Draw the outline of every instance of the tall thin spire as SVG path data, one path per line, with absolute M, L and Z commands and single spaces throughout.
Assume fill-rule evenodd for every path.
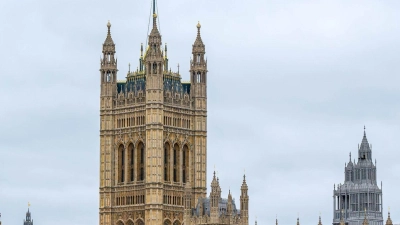
M 103 45 L 104 47 L 104 45 L 109 46 L 114 46 L 114 44 L 113 40 L 111 36 L 111 30 L 110 32 L 111 26 L 111 24 L 109 20 L 108 19 L 107 28 L 108 30 L 106 39 Z
M 156 0 L 153 0 L 153 29 L 156 28 L 157 28 L 157 21 L 156 6 Z
M 366 137 L 366 130 L 365 132 L 366 129 L 364 124 L 364 137 Z

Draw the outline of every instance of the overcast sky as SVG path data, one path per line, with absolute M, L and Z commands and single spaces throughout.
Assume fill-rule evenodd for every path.
M 295 224 L 299 212 L 301 224 L 317 224 L 320 212 L 325 225 L 332 224 L 333 185 L 344 181 L 344 165 L 350 152 L 357 156 L 357 144 L 361 142 L 364 124 L 377 166 L 378 181 L 383 180 L 384 220 L 390 205 L 394 223 L 400 223 L 400 196 L 398 190 L 400 183 L 400 87 L 400 44 L 400 0 L 331 0 L 323 1 L 301 0 L 254 0 L 250 1 L 226 0 L 159 0 L 159 16 L 163 43 L 167 43 L 171 68 L 176 71 L 178 62 L 184 80 L 189 80 L 188 72 L 192 45 L 196 36 L 196 25 L 199 20 L 208 58 L 208 186 L 210 185 L 214 164 L 218 172 L 223 196 L 227 197 L 229 186 L 238 205 L 244 168 L 246 172 L 250 198 L 250 225 L 258 217 L 258 224 L 273 224 L 277 215 L 281 225 Z M 4 225 L 22 224 L 29 200 L 35 224 L 46 225 L 98 225 L 99 144 L 99 59 L 107 30 L 106 24 L 110 19 L 112 36 L 116 44 L 119 70 L 118 79 L 124 79 L 130 62 L 133 68 L 137 68 L 141 42 L 146 43 L 151 0 L 112 1 L 98 0 L 0 0 L 0 72 L 0 210 Z

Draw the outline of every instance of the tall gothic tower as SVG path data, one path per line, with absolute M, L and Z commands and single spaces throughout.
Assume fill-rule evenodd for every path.
M 31 212 L 29 211 L 29 207 L 28 210 L 26 213 L 26 218 L 24 220 L 24 225 L 33 225 L 33 221 L 31 217 Z
M 372 225 L 383 225 L 382 208 L 382 189 L 378 187 L 377 181 L 376 166 L 372 160 L 372 148 L 367 139 L 364 126 L 364 134 L 361 143 L 358 148 L 358 161 L 352 161 L 350 152 L 349 161 L 345 167 L 345 180 L 343 184 L 339 184 L 336 188 L 334 185 L 333 196 L 333 204 L 334 208 L 333 213 L 333 225 L 358 225 L 366 223 Z
M 100 103 L 100 225 L 139 225 L 182 224 L 185 208 L 194 208 L 197 199 L 205 197 L 206 192 L 207 110 L 207 62 L 205 58 L 205 48 L 200 33 L 201 25 L 197 24 L 197 35 L 192 50 L 192 59 L 190 63 L 190 82 L 182 82 L 179 72 L 173 72 L 168 67 L 167 46 L 162 47 L 162 37 L 157 26 L 156 4 L 153 0 L 153 23 L 151 32 L 148 37 L 148 45 L 145 52 L 142 45 L 137 71 L 127 71 L 126 81 L 117 81 L 117 61 L 114 41 L 111 37 L 111 23 L 107 24 L 108 31 L 106 39 L 103 45 L 103 55 L 100 61 L 100 82 L 101 86 Z M 184 196 L 190 196 L 190 199 L 184 200 Z

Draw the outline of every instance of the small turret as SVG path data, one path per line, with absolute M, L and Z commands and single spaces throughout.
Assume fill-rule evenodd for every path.
M 248 191 L 248 187 L 246 181 L 246 177 L 244 174 L 243 178 L 243 182 L 241 187 L 240 206 L 240 210 L 241 216 L 243 223 L 243 225 L 248 225 L 248 213 L 249 207 L 248 209 L 249 200 Z
M 215 172 L 214 170 L 214 174 L 213 179 L 211 184 L 210 203 L 210 212 L 211 222 L 216 223 L 217 223 L 219 216 L 219 201 L 221 197 L 221 191 L 217 177 Z
M 388 213 L 388 217 L 385 225 L 393 225 L 390 215 L 390 209 L 389 207 Z
M 228 198 L 227 207 L 227 213 L 229 216 L 232 215 L 232 196 L 229 188 Z
M 24 225 L 33 225 L 33 221 L 31 217 L 31 213 L 29 209 L 30 205 L 30 203 L 28 203 L 28 211 L 26 212 L 26 216 L 24 221 Z
M 322 225 L 321 218 L 321 216 L 319 216 L 319 220 L 318 225 Z
M 358 156 L 359 160 L 365 160 L 372 161 L 372 152 L 366 136 L 365 125 L 364 128 L 364 133 L 362 141 L 360 146 L 359 147 L 359 151 Z

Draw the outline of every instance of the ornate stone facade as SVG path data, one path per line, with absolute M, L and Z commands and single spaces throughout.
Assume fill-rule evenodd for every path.
M 114 42 L 111 36 L 111 23 L 107 24 L 108 31 L 106 39 L 103 45 L 103 56 L 100 61 L 100 81 L 101 85 L 100 104 L 100 215 L 100 225 L 123 225 L 144 224 L 149 225 L 172 224 L 181 225 L 184 220 L 184 193 L 190 194 L 190 207 L 195 208 L 195 199 L 206 197 L 207 115 L 207 62 L 205 58 L 205 48 L 200 33 L 201 25 L 197 24 L 197 35 L 192 50 L 192 59 L 190 63 L 190 82 L 182 82 L 179 72 L 173 72 L 168 68 L 167 46 L 163 49 L 161 35 L 157 27 L 157 18 L 155 4 L 153 1 L 153 26 L 148 38 L 148 45 L 144 52 L 142 44 L 138 69 L 134 71 L 128 71 L 125 82 L 117 81 L 118 65 L 115 55 L 116 51 Z M 190 188 L 186 185 L 190 182 Z
M 382 208 L 382 189 L 378 187 L 377 183 L 376 164 L 373 163 L 372 158 L 372 148 L 367 139 L 364 126 L 364 135 L 361 144 L 358 149 L 358 161 L 351 162 L 351 152 L 349 161 L 347 165 L 345 165 L 345 183 L 334 186 L 333 197 L 334 214 L 333 225 L 358 225 L 362 224 L 379 225 L 383 225 Z
M 249 211 L 249 204 L 248 187 L 244 176 L 241 189 L 240 204 L 240 211 L 236 207 L 235 201 L 232 197 L 229 189 L 228 199 L 221 198 L 221 189 L 219 184 L 219 180 L 216 176 L 214 171 L 214 176 L 211 185 L 211 190 L 209 198 L 202 197 L 197 200 L 196 207 L 192 209 L 191 199 L 192 199 L 190 191 L 190 183 L 187 184 L 185 191 L 185 214 L 184 222 L 188 225 L 212 224 L 227 225 L 248 225 Z

